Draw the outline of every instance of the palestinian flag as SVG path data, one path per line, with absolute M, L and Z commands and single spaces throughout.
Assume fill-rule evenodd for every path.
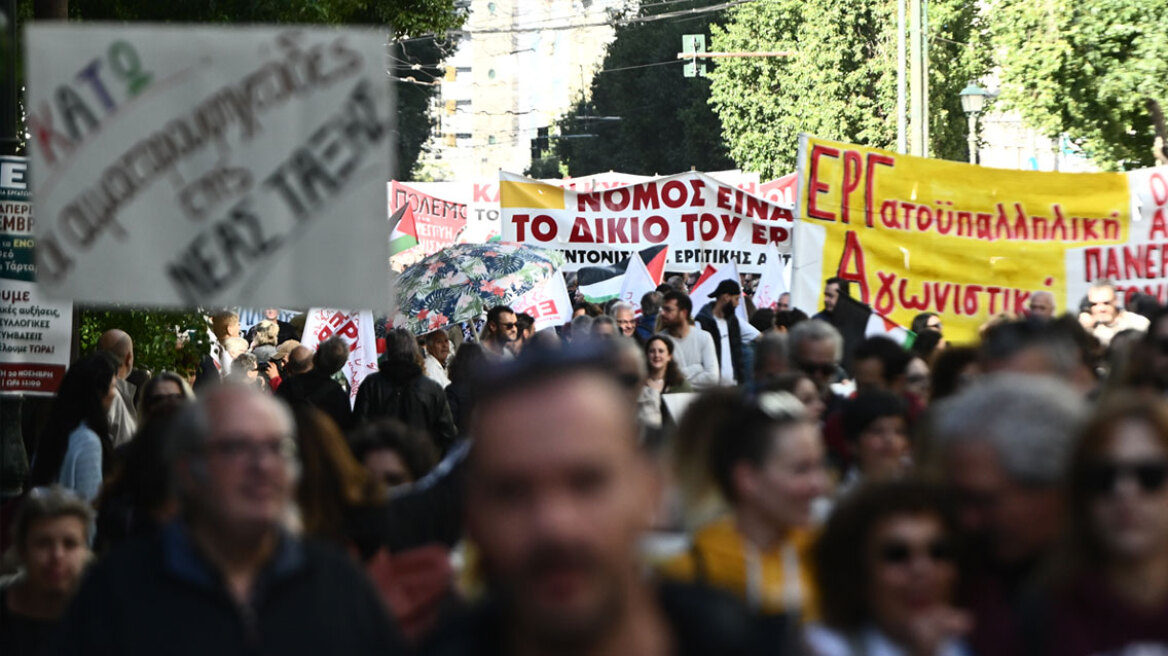
M 391 232 L 389 240 L 391 257 L 418 245 L 417 229 L 414 214 L 407 203 L 393 213 L 390 218 Z
M 876 312 L 869 306 L 849 297 L 840 296 L 828 322 L 837 328 L 844 338 L 844 368 L 852 372 L 852 355 L 860 342 L 869 337 L 882 336 L 890 338 L 907 350 L 911 347 L 916 337 L 915 333 L 897 324 L 890 319 Z
M 624 278 L 629 266 L 630 258 L 626 257 L 619 263 L 607 266 L 582 267 L 577 273 L 578 289 L 588 303 L 600 303 L 619 298 L 624 284 Z M 655 284 L 659 284 L 663 276 L 667 254 L 667 246 L 662 245 L 643 250 L 638 253 Z

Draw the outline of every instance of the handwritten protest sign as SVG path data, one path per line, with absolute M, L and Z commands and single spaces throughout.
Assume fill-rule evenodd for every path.
M 381 306 L 389 300 L 384 280 L 352 262 L 382 262 L 388 257 L 384 208 L 393 114 L 384 66 L 384 35 L 372 31 L 305 29 L 34 24 L 27 29 L 28 122 L 33 169 L 33 191 L 40 218 L 36 225 L 39 284 L 49 294 L 86 301 L 154 305 L 326 305 Z
M 696 171 L 608 189 L 584 193 L 501 172 L 500 197 L 503 240 L 559 249 L 565 254 L 565 270 L 574 271 L 585 266 L 616 263 L 632 253 L 654 245 L 669 244 L 668 271 L 698 271 L 710 264 L 718 265 L 735 262 L 742 273 L 761 273 L 767 265 L 766 245 L 774 241 L 783 255 L 791 253 L 792 211 Z
M 51 395 L 58 389 L 69 362 L 72 332 L 72 304 L 46 300 L 37 287 L 34 257 L 35 239 L 33 235 L 34 217 L 28 189 L 28 163 L 26 158 L 0 156 L 0 393 L 21 393 L 33 395 Z
M 852 295 L 903 326 L 919 312 L 930 311 L 942 315 L 948 339 L 958 341 L 975 340 L 978 329 L 992 314 L 1024 312 L 1033 291 L 1050 290 L 1059 301 L 1058 311 L 1076 310 L 1090 283 L 1105 276 L 1124 281 L 1121 291 L 1144 290 L 1167 301 L 1164 249 L 1168 236 L 1164 216 L 1155 221 L 1158 172 L 1074 174 L 993 169 L 948 161 L 919 158 L 803 136 L 800 149 L 800 185 L 792 302 L 807 311 L 822 307 L 822 280 L 835 274 L 853 283 Z M 1132 222 L 1133 187 L 1146 187 L 1144 219 Z M 1168 202 L 1168 185 L 1161 195 Z

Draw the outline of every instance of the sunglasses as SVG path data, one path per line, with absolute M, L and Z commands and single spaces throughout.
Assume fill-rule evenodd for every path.
M 1143 493 L 1148 494 L 1160 491 L 1168 480 L 1168 461 L 1152 461 L 1121 463 L 1116 462 L 1100 463 L 1089 468 L 1084 477 L 1084 484 L 1096 495 L 1103 496 L 1114 493 L 1120 480 L 1127 479 L 1134 479 Z
M 518 325 L 517 324 L 516 322 L 504 323 L 500 322 L 498 325 L 502 328 L 505 329 L 509 329 L 514 328 Z
M 882 563 L 889 565 L 903 565 L 911 562 L 914 558 L 923 556 L 934 562 L 952 562 L 954 558 L 953 548 L 948 542 L 941 540 L 934 541 L 920 549 L 907 542 L 896 540 L 881 544 L 878 551 L 879 558 Z
M 829 376 L 834 375 L 837 371 L 838 365 L 833 363 L 831 364 L 804 364 L 800 365 L 800 369 L 809 375 L 814 375 L 818 373 L 824 376 Z

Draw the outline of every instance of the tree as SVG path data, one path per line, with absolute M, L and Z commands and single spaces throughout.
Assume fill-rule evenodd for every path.
M 896 140 L 896 2 L 892 0 L 777 0 L 734 7 L 725 26 L 713 28 L 713 51 L 794 51 L 789 58 L 751 58 L 719 60 L 712 73 L 712 102 L 720 118 L 731 155 L 739 166 L 772 178 L 791 172 L 795 168 L 799 133 L 875 147 L 892 148 Z M 930 145 L 933 156 L 951 159 L 968 158 L 966 123 L 958 93 L 970 80 L 979 79 L 988 69 L 988 50 L 981 45 L 984 38 L 975 3 L 962 0 L 933 0 L 929 2 L 930 54 Z
M 465 21 L 466 11 L 457 0 L 396 0 L 392 2 L 370 2 L 363 0 L 222 0 L 213 3 L 203 0 L 70 0 L 69 13 L 77 19 L 185 23 L 365 24 L 383 26 L 399 39 L 390 48 L 390 77 L 401 79 L 412 77 L 424 83 L 442 78 L 441 62 L 452 48 L 448 43 L 445 48 L 433 37 L 403 38 L 411 34 L 441 34 L 458 29 Z M 400 82 L 396 84 L 398 112 L 397 178 L 407 180 L 430 134 L 433 122 L 429 115 L 430 102 L 437 89 L 432 86 Z
M 1052 139 L 1065 133 L 1101 167 L 1110 170 L 1134 168 L 1153 164 L 1153 115 L 1147 100 L 1168 104 L 1168 38 L 1164 31 L 1168 21 L 1168 4 L 1161 0 L 1113 0 L 1028 2 L 1024 0 L 998 0 L 987 14 L 1001 71 L 1002 101 L 1019 112 L 1022 117 Z
M 643 175 L 668 174 L 690 169 L 715 170 L 734 168 L 721 137 L 721 123 L 709 104 L 709 79 L 684 77 L 677 56 L 685 33 L 710 35 L 709 22 L 719 20 L 720 12 L 696 15 L 700 21 L 664 19 L 617 26 L 614 39 L 607 47 L 602 70 L 593 78 L 589 100 L 582 99 L 558 121 L 561 136 L 595 134 L 591 138 L 557 139 L 553 150 L 572 176 L 583 176 L 611 170 Z M 723 0 L 693 0 L 664 6 L 647 5 L 640 10 L 641 17 L 707 6 Z M 620 117 L 615 120 L 577 117 Z
M 165 370 L 185 375 L 195 373 L 203 355 L 209 351 L 208 325 L 202 314 L 195 312 L 131 309 L 127 310 L 83 308 L 76 308 L 80 314 L 79 349 L 82 354 L 94 351 L 101 334 L 112 327 L 124 330 L 134 340 L 135 366 L 155 373 Z

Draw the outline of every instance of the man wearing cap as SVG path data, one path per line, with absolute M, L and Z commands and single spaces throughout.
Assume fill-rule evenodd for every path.
M 723 280 L 709 297 L 715 299 L 703 306 L 696 318 L 701 327 L 712 336 L 719 365 L 719 377 L 722 385 L 734 385 L 743 381 L 742 346 L 741 330 L 735 311 L 741 299 L 741 288 L 738 282 L 733 280 Z

